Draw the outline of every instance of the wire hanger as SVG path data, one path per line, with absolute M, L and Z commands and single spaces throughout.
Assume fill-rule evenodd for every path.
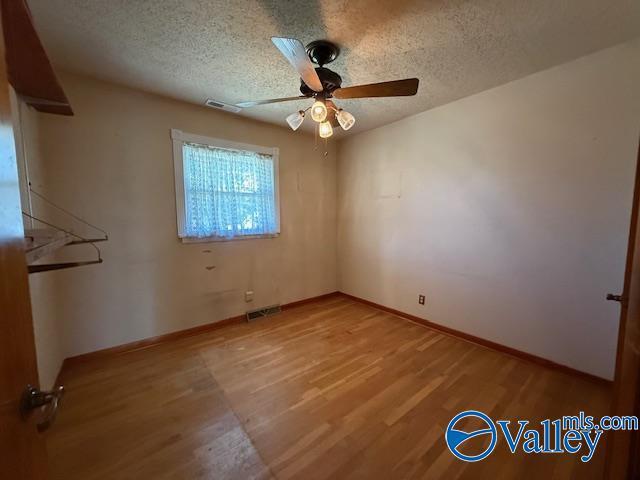
M 23 211 L 22 214 L 31 219 L 53 228 L 77 239 L 70 242 L 66 245 L 90 244 L 96 250 L 97 256 L 96 260 L 33 265 L 28 266 L 29 273 L 33 273 L 70 268 L 87 265 L 103 263 L 100 250 L 95 244 L 95 242 L 108 241 L 108 235 L 106 231 L 90 223 L 47 199 L 45 196 L 34 190 L 29 186 L 30 192 L 37 196 L 45 202 L 58 210 L 80 222 L 100 232 L 105 236 L 98 238 L 87 238 Z

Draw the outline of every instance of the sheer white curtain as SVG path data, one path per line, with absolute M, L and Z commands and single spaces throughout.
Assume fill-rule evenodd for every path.
M 189 143 L 183 143 L 183 164 L 185 195 L 185 237 L 228 237 L 271 234 L 277 233 L 276 201 L 275 196 L 274 165 L 272 156 L 254 152 L 219 148 Z

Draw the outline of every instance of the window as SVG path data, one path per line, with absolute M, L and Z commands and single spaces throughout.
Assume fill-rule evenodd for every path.
M 278 149 L 235 143 L 223 140 L 187 134 L 175 129 L 171 131 L 174 148 L 174 160 L 178 235 L 185 241 L 227 240 L 237 238 L 249 238 L 272 237 L 279 234 L 278 163 Z

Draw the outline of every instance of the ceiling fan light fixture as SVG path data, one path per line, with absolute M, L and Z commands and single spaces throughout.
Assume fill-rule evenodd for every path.
M 318 128 L 319 136 L 322 138 L 327 138 L 333 135 L 333 129 L 329 121 L 324 121 L 319 124 L 319 130 Z
M 286 120 L 292 130 L 296 131 L 300 126 L 303 122 L 305 114 L 304 111 L 300 110 L 302 111 L 295 112 L 286 117 Z
M 340 125 L 345 131 L 350 129 L 355 123 L 355 118 L 352 114 L 341 109 L 339 109 L 336 115 L 338 121 Z
M 327 108 L 324 101 L 316 100 L 316 102 L 312 105 L 311 110 L 311 116 L 313 120 L 319 123 L 324 122 L 327 116 Z

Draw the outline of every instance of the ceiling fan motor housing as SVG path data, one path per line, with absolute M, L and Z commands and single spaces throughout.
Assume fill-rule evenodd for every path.
M 333 91 L 341 87 L 342 79 L 338 74 L 327 68 L 323 67 L 316 67 L 315 69 L 324 89 L 318 96 L 329 97 Z M 300 90 L 302 94 L 309 97 L 314 96 L 318 93 L 313 90 L 309 87 L 301 80 Z
M 330 63 L 336 59 L 340 52 L 339 47 L 335 44 L 326 40 L 317 40 L 310 43 L 306 46 L 306 51 L 311 61 L 322 67 L 326 64 Z

